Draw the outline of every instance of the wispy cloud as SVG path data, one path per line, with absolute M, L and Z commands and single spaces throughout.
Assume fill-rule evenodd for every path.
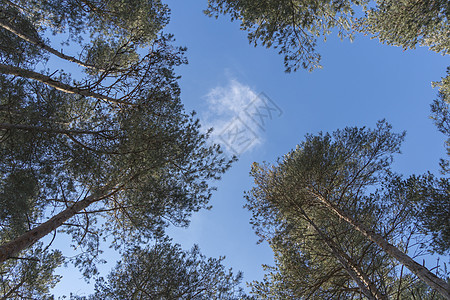
M 239 82 L 235 79 L 231 79 L 226 86 L 219 86 L 212 89 L 210 91 L 206 96 L 208 103 L 209 109 L 209 113 L 217 115 L 230 116 L 235 117 L 233 116 L 239 115 L 246 106 L 257 97 L 257 93 L 248 86 L 243 84 Z
M 281 114 L 281 110 L 264 93 L 258 93 L 249 86 L 242 83 L 235 79 L 230 79 L 226 85 L 222 86 L 218 86 L 210 90 L 205 97 L 207 102 L 207 110 L 202 113 L 202 120 L 204 125 L 208 128 L 214 128 L 212 136 L 213 141 L 222 145 L 231 153 L 236 155 L 240 155 L 253 149 L 262 143 L 262 138 L 267 120 L 271 120 L 275 113 Z

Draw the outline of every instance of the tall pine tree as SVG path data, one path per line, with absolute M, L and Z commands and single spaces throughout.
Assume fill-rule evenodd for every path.
M 33 248 L 42 237 L 57 231 L 71 234 L 74 246 L 83 248 L 83 254 L 76 257 L 75 262 L 89 276 L 96 272 L 93 262 L 103 238 L 111 238 L 113 245 L 118 247 L 129 242 L 138 243 L 163 234 L 164 228 L 170 223 L 183 226 L 188 224 L 191 213 L 207 206 L 213 188 L 208 183 L 218 178 L 229 166 L 230 161 L 223 160 L 218 145 L 207 146 L 208 134 L 201 133 L 199 124 L 194 115 L 184 112 L 174 67 L 186 63 L 183 53 L 185 49 L 172 46 L 172 37 L 161 32 L 169 20 L 169 9 L 158 0 L 108 1 L 84 0 L 18 1 L 0 0 L 0 199 L 1 231 L 0 262 L 7 265 L 12 260 L 41 260 L 36 256 L 39 248 Z M 56 266 L 60 261 L 60 254 L 54 253 L 55 263 L 46 266 Z M 69 72 L 56 67 L 59 60 L 62 66 L 68 65 Z M 10 289 L 4 291 L 4 295 L 14 292 L 15 287 L 11 285 Z M 55 40 L 63 40 L 62 49 Z
M 414 189 L 410 182 L 405 185 L 400 177 L 392 173 L 389 168 L 394 153 L 398 152 L 403 135 L 392 133 L 390 125 L 383 121 L 373 130 L 353 128 L 347 128 L 330 134 L 308 135 L 305 141 L 273 166 L 253 164 L 252 173 L 256 185 L 247 195 L 248 202 L 247 206 L 253 213 L 253 225 L 262 238 L 269 241 L 282 256 L 278 261 L 282 270 L 297 270 L 293 261 L 289 263 L 295 267 L 286 267 L 286 257 L 299 259 L 304 266 L 303 283 L 299 285 L 301 295 L 307 298 L 308 294 L 331 292 L 347 293 L 356 286 L 368 299 L 381 299 L 395 292 L 391 289 L 398 283 L 394 267 L 398 262 L 425 283 L 444 297 L 448 297 L 449 284 L 407 255 L 409 241 L 414 237 L 425 238 L 417 228 L 421 213 L 415 206 Z M 340 287 L 327 287 L 336 277 L 328 278 L 326 272 L 331 267 L 335 274 L 342 269 L 347 273 L 347 281 Z M 318 257 L 333 257 L 334 265 L 341 265 L 336 271 L 329 262 L 324 262 L 326 267 L 314 267 Z M 444 203 L 449 198 L 434 198 Z M 320 274 L 309 275 L 318 269 Z

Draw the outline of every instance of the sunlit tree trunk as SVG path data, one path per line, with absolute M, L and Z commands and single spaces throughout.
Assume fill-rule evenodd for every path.
M 132 105 L 132 104 L 121 100 L 94 92 L 89 89 L 86 89 L 72 86 L 53 79 L 50 76 L 44 75 L 40 73 L 25 69 L 11 66 L 3 64 L 0 64 L 0 73 L 12 75 L 35 80 L 43 83 L 49 86 L 66 93 L 71 94 L 77 94 L 81 96 L 90 97 L 94 98 L 115 104 L 121 104 Z
M 88 134 L 93 135 L 101 133 L 102 132 L 88 130 L 68 129 L 51 128 L 39 126 L 28 125 L 18 124 L 4 123 L 0 123 L 0 130 L 18 130 L 34 132 L 43 132 L 59 134 L 70 134 L 74 135 L 79 134 Z
M 110 196 L 119 191 L 118 189 L 114 189 L 107 187 L 105 187 L 98 192 L 89 196 L 67 208 L 51 218 L 47 221 L 7 243 L 1 246 L 0 247 L 0 263 L 5 261 L 31 246 L 43 237 L 55 230 L 72 217 L 93 203 L 97 202 Z
M 368 299 L 373 300 L 387 300 L 388 298 L 380 292 L 374 283 L 370 279 L 367 275 L 347 254 L 338 247 L 335 242 L 331 239 L 311 220 L 303 209 L 296 205 L 302 215 L 305 219 L 315 230 L 319 235 L 321 239 L 325 242 L 332 252 L 334 257 L 337 258 L 343 267 L 347 272 L 352 279 L 356 282 L 361 291 Z
M 65 60 L 76 63 L 81 66 L 91 69 L 98 70 L 96 67 L 92 65 L 83 62 L 71 56 L 63 54 L 63 53 L 47 45 L 41 41 L 37 39 L 23 33 L 19 30 L 10 24 L 0 19 L 0 27 L 5 29 L 14 34 L 18 37 L 41 48 L 58 57 Z
M 354 219 L 332 203 L 320 195 L 314 193 L 314 196 L 330 210 L 334 213 L 341 219 L 351 225 L 368 239 L 375 243 L 389 255 L 397 260 L 406 267 L 414 274 L 428 285 L 434 289 L 447 299 L 450 299 L 450 285 L 440 278 L 431 272 L 425 267 L 416 262 L 410 257 L 391 244 L 379 234 L 378 234 L 373 231 L 368 229 L 365 225 Z

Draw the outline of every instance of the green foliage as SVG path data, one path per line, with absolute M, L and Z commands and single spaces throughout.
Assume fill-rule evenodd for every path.
M 342 38 L 348 37 L 352 40 L 355 32 L 360 32 L 377 38 L 384 43 L 401 47 L 405 49 L 414 49 L 416 45 L 429 47 L 433 51 L 444 54 L 450 54 L 449 20 L 450 6 L 446 0 L 437 1 L 431 0 L 420 1 L 410 0 L 380 0 L 375 2 L 342 0 L 336 1 L 312 0 L 305 1 L 291 0 L 273 1 L 239 0 L 209 0 L 209 5 L 205 13 L 216 18 L 221 14 L 229 14 L 232 20 L 238 20 L 241 25 L 241 29 L 247 31 L 249 42 L 255 45 L 261 44 L 268 48 L 272 47 L 278 49 L 284 57 L 285 72 L 295 71 L 301 67 L 310 71 L 320 67 L 320 55 L 316 50 L 318 37 L 325 39 L 333 30 Z M 365 17 L 356 18 L 356 12 L 365 11 Z
M 259 299 L 359 299 L 364 295 L 345 269 L 337 260 L 324 241 L 315 231 L 310 228 L 301 234 L 278 233 L 286 240 L 283 245 L 271 241 L 275 256 L 275 266 L 265 266 L 266 273 L 262 281 L 255 281 L 250 284 L 253 294 Z M 374 246 L 364 242 L 360 237 L 352 240 L 352 235 L 341 231 L 329 230 L 328 234 L 333 235 L 333 239 L 338 239 L 341 247 L 350 254 L 352 259 L 368 274 L 370 279 L 378 284 L 379 289 L 386 293 L 392 291 L 391 281 L 392 271 L 389 265 L 392 261 L 386 255 L 382 255 Z M 335 234 L 340 233 L 340 238 Z M 292 224 L 291 226 L 299 226 Z
M 261 298 L 298 299 L 359 299 L 362 295 L 360 288 L 345 267 L 342 256 L 349 256 L 346 263 L 358 266 L 380 293 L 386 295 L 401 295 L 417 288 L 416 278 L 405 274 L 392 257 L 382 251 L 352 226 L 330 211 L 327 203 L 331 203 L 375 232 L 379 232 L 383 238 L 406 252 L 418 240 L 431 252 L 447 236 L 445 223 L 437 223 L 433 217 L 448 221 L 448 186 L 444 185 L 442 190 L 436 188 L 437 181 L 430 177 L 428 181 L 405 180 L 389 171 L 393 154 L 398 153 L 405 134 L 392 134 L 390 125 L 381 120 L 376 129 L 356 128 L 346 128 L 330 134 L 307 135 L 302 143 L 272 166 L 253 163 L 251 174 L 255 181 L 255 187 L 246 195 L 248 208 L 252 213 L 252 225 L 259 236 L 270 243 L 275 253 L 275 267 L 267 267 L 268 273 L 263 281 L 252 283 L 252 292 Z M 423 293 L 430 293 L 430 288 L 425 288 Z M 426 242 L 432 235 L 431 246 Z M 332 248 L 333 243 L 337 245 L 338 251 Z M 435 212 L 441 208 L 440 214 Z
M 84 33 L 89 33 L 92 38 L 100 38 L 114 40 L 121 39 L 125 40 L 130 39 L 134 43 L 141 45 L 151 45 L 157 34 L 169 22 L 169 10 L 167 5 L 163 4 L 158 0 L 146 1 L 134 0 L 130 1 L 118 0 L 108 1 L 86 0 L 56 0 L 44 1 L 34 0 L 32 1 L 20 0 L 12 2 L 3 0 L 5 8 L 14 9 L 18 9 L 26 19 L 33 23 L 36 32 L 42 32 L 49 29 L 53 34 L 66 33 L 70 33 L 70 39 L 77 41 L 82 41 Z
M 432 235 L 433 237 L 432 245 L 435 251 L 441 254 L 449 253 L 450 249 L 450 183 L 448 178 L 441 178 L 439 181 L 435 180 L 434 184 L 429 184 L 426 188 L 423 194 L 422 201 L 424 209 L 421 213 L 418 214 L 418 218 L 426 232 Z
M 135 247 L 125 253 L 123 258 L 105 279 L 101 278 L 97 280 L 95 294 L 88 299 L 242 299 L 246 298 L 241 288 L 238 286 L 242 277 L 241 273 L 234 275 L 231 270 L 226 270 L 222 263 L 224 256 L 218 259 L 208 258 L 201 254 L 198 247 L 194 246 L 190 251 L 183 251 L 178 244 L 172 245 L 168 239 L 158 241 L 153 247 L 144 249 Z M 80 297 L 72 296 L 79 299 Z
M 398 46 L 404 49 L 414 49 L 417 45 L 429 47 L 433 51 L 444 54 L 450 54 L 450 37 L 448 33 L 450 30 L 449 18 L 450 14 L 450 6 L 447 0 L 442 0 L 438 1 L 432 0 L 417 1 L 413 0 L 378 0 L 375 7 L 370 9 L 366 13 L 366 17 L 359 20 L 361 25 L 359 30 L 372 35 L 377 38 L 383 43 Z
M 61 277 L 53 274 L 54 269 L 62 264 L 63 259 L 60 251 L 47 251 L 47 249 L 42 249 L 42 244 L 37 244 L 36 246 L 23 252 L 21 257 L 10 260 L 4 263 L 0 267 L 0 296 L 3 299 L 53 299 L 50 293 L 50 289 L 54 287 Z
M 287 72 L 294 71 L 301 67 L 310 71 L 320 66 L 320 54 L 316 52 L 317 38 L 321 37 L 325 38 L 336 27 L 341 38 L 351 36 L 351 25 L 354 21 L 354 11 L 351 4 L 361 5 L 367 1 L 354 1 L 346 0 L 332 1 L 316 0 L 302 1 L 294 0 L 272 1 L 268 0 L 264 1 L 248 0 L 241 1 L 219 0 L 209 0 L 208 10 L 205 11 L 207 15 L 217 17 L 221 14 L 229 14 L 232 20 L 238 20 L 241 24 L 241 29 L 249 32 L 248 37 L 250 43 L 256 45 L 260 43 L 267 48 L 273 47 L 279 50 L 280 54 L 284 55 L 284 64 Z
M 443 78 L 440 82 L 434 82 L 432 86 L 439 87 L 438 97 L 431 106 L 432 118 L 440 132 L 447 136 L 447 139 L 445 143 L 446 148 L 447 156 L 450 156 L 450 66 L 447 69 L 447 76 Z M 440 164 L 441 168 L 441 172 L 444 174 L 450 173 L 450 163 L 448 159 L 441 159 Z
M 5 30 L 0 30 L 0 63 L 10 63 L 16 65 L 29 65 L 34 64 L 41 60 L 45 59 L 45 55 L 39 51 L 40 50 L 14 34 Z M 18 17 L 16 9 L 13 8 L 2 1 L 1 2 L 0 16 L 2 21 L 6 19 L 10 20 L 10 24 L 16 28 L 20 28 L 22 32 L 28 35 L 33 36 L 37 35 L 36 29 L 34 27 L 28 20 Z
M 80 249 L 81 254 L 74 257 L 73 262 L 82 269 L 87 277 L 97 273 L 95 264 L 101 242 L 108 239 L 115 248 L 147 241 L 155 237 L 161 237 L 169 224 L 187 227 L 191 213 L 207 207 L 213 188 L 209 184 L 229 168 L 231 161 L 225 160 L 218 145 L 209 145 L 207 141 L 209 133 L 203 133 L 194 113 L 187 113 L 182 105 L 175 67 L 186 63 L 184 48 L 172 46 L 173 37 L 160 32 L 169 21 L 169 9 L 158 0 L 114 1 L 65 0 L 45 1 L 16 1 L 0 0 L 0 66 L 3 73 L 0 77 L 0 186 L 1 245 L 13 241 L 32 228 L 40 228 L 42 223 L 59 212 L 66 211 L 89 196 L 105 191 L 107 196 L 98 198 L 73 216 L 57 229 L 72 236 L 73 247 Z M 38 73 L 49 57 L 66 60 L 85 71 L 72 74 L 50 70 Z M 64 39 L 68 33 L 64 51 L 55 50 L 46 36 L 50 32 Z M 16 249 L 17 256 L 32 255 L 20 247 Z
M 412 176 L 406 180 L 395 182 L 391 191 L 399 195 L 403 198 L 408 199 L 411 211 L 410 216 L 416 220 L 415 222 L 421 232 L 432 237 L 430 243 L 431 249 L 440 254 L 444 254 L 450 251 L 450 194 L 450 182 L 448 178 L 437 178 L 431 174 L 420 176 Z
M 35 211 L 39 209 L 36 206 L 36 199 L 38 192 L 37 182 L 30 173 L 24 170 L 17 169 L 10 172 L 1 185 L 3 189 L 0 193 L 0 218 L 2 221 L 1 226 L 4 228 L 8 228 L 10 230 L 2 230 L 1 235 L 1 240 L 9 240 L 14 236 L 25 232 L 31 221 L 35 219 Z

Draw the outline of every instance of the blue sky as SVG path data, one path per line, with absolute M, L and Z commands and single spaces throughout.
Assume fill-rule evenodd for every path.
M 206 17 L 201 11 L 207 7 L 206 1 L 192 1 L 168 0 L 168 4 L 172 10 L 171 24 L 164 31 L 175 35 L 177 45 L 188 46 L 187 56 L 190 64 L 178 68 L 183 101 L 188 111 L 195 110 L 206 127 L 215 126 L 214 141 L 221 142 L 227 129 L 236 122 L 236 118 L 250 130 L 255 138 L 254 142 L 239 155 L 239 160 L 217 185 L 219 190 L 212 197 L 213 210 L 196 212 L 188 229 L 170 228 L 168 233 L 187 250 L 197 243 L 204 255 L 216 257 L 226 255 L 225 265 L 244 272 L 244 281 L 260 280 L 263 275 L 261 264 L 271 264 L 274 260 L 268 244 L 256 245 L 257 238 L 249 224 L 250 215 L 244 208 L 243 192 L 252 188 L 252 181 L 248 174 L 252 162 L 274 162 L 302 141 L 304 134 L 331 131 L 348 126 L 364 126 L 373 127 L 378 120 L 385 118 L 393 125 L 395 131 L 408 131 L 402 149 L 403 153 L 395 158 L 394 170 L 405 175 L 422 173 L 429 171 L 438 174 L 438 159 L 444 156 L 444 137 L 436 128 L 429 118 L 430 112 L 429 106 L 436 97 L 437 90 L 431 88 L 431 81 L 437 81 L 445 75 L 446 66 L 450 64 L 450 59 L 423 48 L 406 51 L 395 47 L 382 45 L 377 41 L 358 35 L 354 42 L 342 41 L 332 34 L 325 43 L 320 42 L 318 49 L 322 56 L 322 68 L 311 73 L 301 70 L 291 74 L 284 73 L 283 58 L 274 50 L 248 45 L 246 33 L 239 30 L 239 24 L 230 22 L 227 16 L 216 19 Z M 278 108 L 261 129 L 245 112 L 262 91 Z M 80 275 L 70 267 L 60 271 L 65 277 L 55 290 L 56 295 L 67 294 L 72 291 L 80 294 L 92 292 L 92 287 L 83 283 Z M 114 255 L 107 251 L 108 264 L 101 268 L 106 272 L 114 263 Z

